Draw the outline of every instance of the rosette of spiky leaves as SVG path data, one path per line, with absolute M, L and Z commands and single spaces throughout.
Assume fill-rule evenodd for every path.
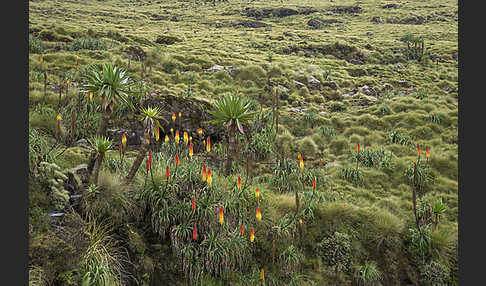
M 98 179 L 98 175 L 106 152 L 112 148 L 113 147 L 113 143 L 109 138 L 102 136 L 95 136 L 89 139 L 88 140 L 88 141 L 92 150 L 96 152 L 97 156 L 93 170 L 93 175 L 92 179 L 95 184 L 97 184 Z
M 372 262 L 367 262 L 363 265 L 360 266 L 356 268 L 356 272 L 357 280 L 359 281 L 360 285 L 374 285 L 382 278 L 382 274 L 380 270 L 378 268 L 375 262 L 371 261 Z
M 235 160 L 237 155 L 236 146 L 236 133 L 237 129 L 240 133 L 244 134 L 243 125 L 251 121 L 252 118 L 256 112 L 251 111 L 253 106 L 253 102 L 247 98 L 233 95 L 227 95 L 217 100 L 213 105 L 213 110 L 207 111 L 215 118 L 208 122 L 225 127 L 228 133 L 229 151 L 229 155 L 225 164 L 225 170 L 226 174 L 229 174 L 231 170 L 233 160 Z
M 304 257 L 301 251 L 296 247 L 292 244 L 283 251 L 279 256 L 279 258 L 281 266 L 285 271 L 288 275 L 291 275 L 300 268 L 300 265 Z
M 108 63 L 105 63 L 100 65 L 95 65 L 89 66 L 86 70 L 86 83 L 82 88 L 83 91 L 92 92 L 94 97 L 100 97 L 100 107 L 103 114 L 104 114 L 101 119 L 97 134 L 102 136 L 105 132 L 107 127 L 110 114 L 114 111 L 114 106 L 122 103 L 128 106 L 133 110 L 134 106 L 128 97 L 132 94 L 131 87 L 135 84 L 130 79 L 125 69 Z

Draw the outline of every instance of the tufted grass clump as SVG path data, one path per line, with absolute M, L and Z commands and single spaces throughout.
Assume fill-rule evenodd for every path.
M 412 138 L 407 134 L 400 129 L 395 129 L 391 131 L 390 131 L 387 136 L 387 143 L 390 144 L 397 144 L 407 146 L 411 146 L 412 144 Z
M 385 169 L 389 168 L 391 165 L 391 152 L 381 148 L 377 149 L 364 149 L 359 152 L 353 152 L 351 161 L 355 163 L 357 159 L 361 165 L 372 168 Z
M 44 46 L 41 40 L 37 37 L 30 35 L 29 36 L 29 53 L 37 54 L 41 54 L 43 52 L 44 48 Z

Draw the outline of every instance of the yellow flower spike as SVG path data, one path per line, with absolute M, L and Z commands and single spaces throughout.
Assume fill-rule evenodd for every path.
M 61 114 L 59 113 L 57 116 L 57 120 L 60 121 L 62 118 Z
M 211 149 L 210 139 L 209 135 L 207 138 L 206 147 L 207 152 L 209 153 Z
M 262 268 L 261 271 L 261 278 L 264 282 L 265 279 L 264 274 L 264 268 Z
M 303 221 L 301 217 L 299 220 L 300 225 L 301 224 L 303 224 Z
M 43 56 L 39 56 L 41 57 L 39 59 L 42 64 L 43 61 Z
M 176 117 L 175 113 L 173 111 L 172 116 L 172 120 L 175 121 Z
M 193 145 L 191 141 L 189 148 L 189 155 L 191 159 L 193 155 Z
M 200 136 L 201 136 L 203 132 L 202 128 L 198 128 L 198 130 L 197 131 Z
M 174 132 L 173 128 L 170 129 L 171 135 L 172 137 L 173 135 L 173 130 Z
M 169 142 L 169 138 L 168 135 L 165 135 L 165 142 L 168 143 Z
M 192 142 L 192 136 L 190 136 L 189 139 L 190 142 Z
M 250 232 L 250 242 L 252 242 L 253 243 L 255 239 L 254 230 L 255 229 L 251 229 Z
M 257 208 L 256 211 L 256 218 L 259 220 L 257 221 L 261 221 L 262 217 L 260 208 Z
M 66 81 L 66 82 L 69 86 L 70 81 L 68 78 Z
M 202 181 L 205 182 L 207 177 L 206 163 L 205 165 L 204 163 L 203 168 Z
M 159 126 L 157 126 L 156 136 L 156 140 L 158 143 L 160 135 Z
M 259 190 L 260 189 L 256 188 L 255 193 L 255 197 L 258 198 L 259 196 Z
M 93 98 L 93 93 L 91 90 L 89 93 L 89 99 L 92 100 Z
M 179 144 L 180 137 L 179 136 L 179 131 L 177 130 L 175 134 L 175 140 L 176 144 Z
M 188 134 L 185 130 L 183 135 L 184 141 L 184 142 L 187 146 L 189 139 L 188 138 Z
M 180 110 L 178 114 L 179 118 L 181 117 L 181 113 Z

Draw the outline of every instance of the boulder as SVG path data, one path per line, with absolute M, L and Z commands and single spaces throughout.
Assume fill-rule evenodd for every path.
M 298 81 L 294 80 L 293 79 L 293 83 L 297 86 L 296 87 L 299 89 L 305 86 L 306 85 Z
M 83 148 L 90 149 L 90 145 L 88 141 L 87 140 L 83 138 L 84 139 L 80 139 L 74 143 L 75 148 L 76 147 L 80 147 Z
M 338 85 L 333 81 L 325 81 L 327 82 L 322 82 L 321 85 L 323 87 L 328 87 L 334 90 L 337 90 L 338 89 Z
M 317 79 L 311 75 L 308 78 L 308 86 L 309 90 L 320 90 L 321 86 L 321 82 Z
M 155 41 L 155 43 L 160 44 L 171 45 L 177 42 L 181 42 L 183 40 L 175 36 L 167 35 L 159 35 Z

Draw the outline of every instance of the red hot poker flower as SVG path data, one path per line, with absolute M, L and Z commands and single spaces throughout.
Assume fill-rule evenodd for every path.
M 202 181 L 204 182 L 206 181 L 207 173 L 206 164 L 204 164 L 203 167 Z
M 358 142 L 357 147 L 357 151 L 360 152 L 360 144 Z
M 166 166 L 166 179 L 168 180 L 170 177 L 170 173 L 169 166 Z
M 197 234 L 197 230 L 195 226 L 193 228 L 193 240 L 197 240 L 198 235 Z
M 178 154 L 176 154 L 175 157 L 175 162 L 176 166 L 179 165 L 180 162 Z
M 315 191 L 316 187 L 316 179 L 314 176 L 313 181 L 313 188 Z
M 238 176 L 237 182 L 238 188 L 240 191 L 241 189 L 241 184 L 242 186 L 241 177 L 242 176 Z
M 240 234 L 243 235 L 244 233 L 244 227 L 242 223 L 240 226 Z
M 219 209 L 219 222 L 221 225 L 224 221 L 224 216 L 223 209 L 221 206 Z
M 418 143 L 417 146 L 417 150 L 419 157 L 421 154 L 421 149 Z
M 192 197 L 192 210 L 195 210 L 196 208 L 196 206 L 195 197 Z
M 430 156 L 430 150 L 428 146 L 426 146 L 426 157 L 429 158 Z

